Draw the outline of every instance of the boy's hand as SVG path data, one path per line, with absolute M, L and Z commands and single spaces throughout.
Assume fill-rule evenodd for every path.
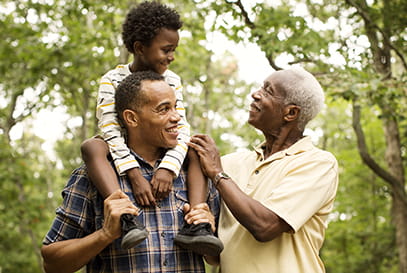
M 134 168 L 127 171 L 127 174 L 130 180 L 132 187 L 133 194 L 138 204 L 142 206 L 155 206 L 156 204 L 156 200 L 153 195 L 152 192 L 151 184 L 144 178 L 139 169 L 140 168 Z
M 155 173 L 151 181 L 153 194 L 156 199 L 160 200 L 168 196 L 172 188 L 172 185 L 174 177 L 174 173 L 171 171 L 167 169 L 161 168 L 159 168 Z

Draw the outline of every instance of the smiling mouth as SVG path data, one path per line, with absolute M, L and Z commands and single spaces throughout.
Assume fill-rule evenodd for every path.
M 175 134 L 176 133 L 178 133 L 178 127 L 174 127 L 166 129 L 167 132 Z
M 250 105 L 250 111 L 253 112 L 260 112 L 260 109 L 253 103 L 251 104 Z

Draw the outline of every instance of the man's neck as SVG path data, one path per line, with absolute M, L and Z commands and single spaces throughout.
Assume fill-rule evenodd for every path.
M 140 141 L 137 146 L 137 143 L 133 144 L 129 141 L 129 148 L 142 158 L 148 163 L 152 166 L 155 166 L 156 162 L 161 159 L 164 155 L 165 153 L 165 149 L 161 148 L 152 147 L 144 145 L 140 145 Z

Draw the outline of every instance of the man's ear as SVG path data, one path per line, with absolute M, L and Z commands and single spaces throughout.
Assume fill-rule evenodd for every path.
M 138 125 L 138 117 L 137 112 L 133 111 L 135 110 L 125 109 L 122 114 L 123 118 L 124 121 L 127 127 L 137 127 Z
M 137 42 L 134 42 L 133 46 L 134 52 L 136 55 L 143 55 L 144 51 L 144 47 L 142 43 L 139 41 L 135 41 Z
M 291 105 L 286 106 L 284 110 L 284 119 L 288 122 L 294 121 L 294 120 L 298 119 L 299 116 L 301 111 L 301 107 L 296 105 L 291 104 Z

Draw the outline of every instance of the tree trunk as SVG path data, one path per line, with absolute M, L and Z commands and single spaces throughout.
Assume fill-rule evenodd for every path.
M 407 207 L 405 197 L 395 194 L 400 188 L 404 189 L 404 183 L 405 179 L 404 175 L 404 171 L 401 153 L 401 145 L 398 130 L 398 125 L 396 121 L 392 119 L 385 119 L 384 122 L 385 139 L 387 144 L 386 149 L 386 160 L 390 173 L 397 178 L 398 184 L 392 186 L 393 194 L 391 214 L 393 223 L 396 229 L 396 242 L 398 249 L 400 272 L 403 273 L 407 273 Z

